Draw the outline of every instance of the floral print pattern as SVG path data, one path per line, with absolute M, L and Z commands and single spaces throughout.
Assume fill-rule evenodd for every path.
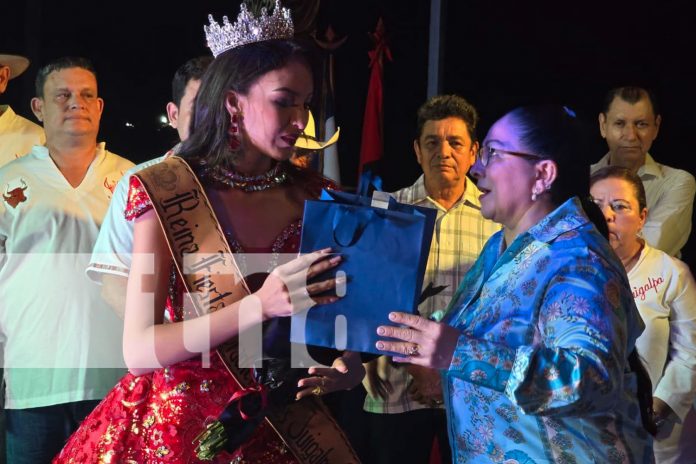
M 623 269 L 609 247 L 584 214 L 577 199 L 568 201 L 520 236 L 505 249 L 502 232 L 493 236 L 462 283 L 448 310 L 446 322 L 462 330 L 449 369 L 442 374 L 448 404 L 449 426 L 455 461 L 471 463 L 572 463 L 599 462 L 636 463 L 651 462 L 651 440 L 641 425 L 635 394 L 635 375 L 627 368 L 627 358 L 642 327 Z

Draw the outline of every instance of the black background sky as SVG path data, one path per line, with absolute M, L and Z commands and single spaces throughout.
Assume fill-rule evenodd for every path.
M 652 87 L 660 98 L 664 125 L 651 153 L 661 162 L 696 172 L 694 138 L 696 134 L 696 67 L 693 60 L 696 47 L 696 15 L 688 1 L 527 1 L 449 0 L 445 24 L 443 92 L 461 94 L 481 111 L 480 138 L 495 119 L 516 105 L 539 102 L 557 102 L 570 106 L 593 127 L 607 88 L 633 82 Z M 202 29 L 208 14 L 237 16 L 239 0 L 160 1 L 0 0 L 0 50 L 28 55 L 33 61 L 28 73 L 13 81 L 0 102 L 10 102 L 17 113 L 30 116 L 28 100 L 33 96 L 33 79 L 40 64 L 61 55 L 83 55 L 93 60 L 99 73 L 100 94 L 106 101 L 100 140 L 106 140 L 109 149 L 136 162 L 156 157 L 176 142 L 176 132 L 160 126 L 159 119 L 170 96 L 171 77 L 178 66 L 190 57 L 208 53 Z M 339 145 L 343 182 L 354 186 L 368 78 L 369 35 L 381 15 L 384 20 L 394 61 L 384 64 L 384 113 L 385 152 L 382 169 L 387 190 L 411 184 L 420 172 L 412 150 L 416 110 L 426 97 L 429 0 L 321 0 L 315 26 L 321 32 L 330 23 L 339 36 L 348 36 L 346 43 L 335 52 L 335 91 L 337 120 L 342 129 Z M 594 152 L 587 155 L 593 161 L 603 156 L 605 148 L 597 130 Z M 290 2 L 307 9 L 308 1 L 294 0 Z

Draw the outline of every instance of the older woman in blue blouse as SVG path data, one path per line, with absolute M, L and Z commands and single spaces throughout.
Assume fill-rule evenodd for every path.
M 545 106 L 513 110 L 495 123 L 487 135 L 472 173 L 477 177 L 483 216 L 503 224 L 505 229 L 492 237 L 459 287 L 441 323 L 395 311 L 389 317 L 397 326 L 380 326 L 377 332 L 385 338 L 377 343 L 378 349 L 397 354 L 394 360 L 442 369 L 454 463 L 652 463 L 649 411 L 650 387 L 642 384 L 644 402 L 641 406 L 637 398 L 639 378 L 645 379 L 634 352 L 635 341 L 643 328 L 621 264 L 587 214 L 606 232 L 602 216 L 587 198 L 589 169 L 574 114 L 565 108 Z

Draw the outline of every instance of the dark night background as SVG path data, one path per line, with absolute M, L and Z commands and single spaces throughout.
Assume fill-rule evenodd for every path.
M 449 0 L 444 21 L 444 74 L 441 92 L 462 94 L 478 108 L 481 115 L 480 138 L 495 119 L 516 105 L 539 102 L 559 102 L 574 108 L 579 116 L 594 128 L 605 91 L 612 86 L 633 83 L 651 87 L 658 94 L 663 116 L 662 130 L 651 152 L 659 162 L 696 172 L 692 139 L 696 132 L 696 75 L 693 52 L 696 47 L 695 16 L 688 1 L 525 1 Z M 32 118 L 28 103 L 33 94 L 33 79 L 39 65 L 61 55 L 83 55 L 93 60 L 99 73 L 100 93 L 106 103 L 100 136 L 110 150 L 137 162 L 159 156 L 176 141 L 176 132 L 158 123 L 170 94 L 171 77 L 178 66 L 190 57 L 208 53 L 202 29 L 210 12 L 219 20 L 225 14 L 236 18 L 239 1 L 204 0 L 193 2 L 134 1 L 104 2 L 40 0 L 4 1 L 0 13 L 0 50 L 25 54 L 33 60 L 27 73 L 12 82 L 0 102 L 11 104 L 17 113 Z M 412 183 L 420 172 L 412 150 L 416 110 L 426 97 L 429 0 L 321 0 L 314 25 L 320 33 L 330 23 L 339 37 L 348 36 L 346 43 L 335 52 L 335 90 L 337 122 L 342 131 L 338 147 L 344 184 L 355 185 L 363 115 L 369 73 L 367 53 L 372 43 L 367 33 L 372 32 L 379 16 L 383 17 L 394 61 L 384 64 L 384 121 L 385 153 L 381 167 L 387 191 Z M 595 149 L 587 158 L 596 162 L 605 152 L 605 146 L 595 129 Z M 690 240 L 685 256 L 693 269 L 696 262 L 696 240 Z M 312 2 L 297 0 L 288 3 L 308 9 Z

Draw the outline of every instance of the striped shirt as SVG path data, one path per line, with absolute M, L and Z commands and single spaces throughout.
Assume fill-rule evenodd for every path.
M 414 184 L 392 194 L 398 202 L 437 209 L 437 217 L 423 284 L 423 294 L 427 296 L 418 308 L 421 315 L 428 318 L 432 316 L 438 320 L 442 318 L 442 311 L 446 308 L 463 277 L 477 258 L 488 238 L 500 229 L 500 225 L 481 216 L 479 198 L 480 192 L 472 180 L 467 179 L 464 194 L 448 211 L 427 194 L 423 174 Z M 378 374 L 390 382 L 394 389 L 386 401 L 367 395 L 364 407 L 366 411 L 374 413 L 398 413 L 430 407 L 411 400 L 405 391 L 412 380 L 404 368 L 379 359 Z

